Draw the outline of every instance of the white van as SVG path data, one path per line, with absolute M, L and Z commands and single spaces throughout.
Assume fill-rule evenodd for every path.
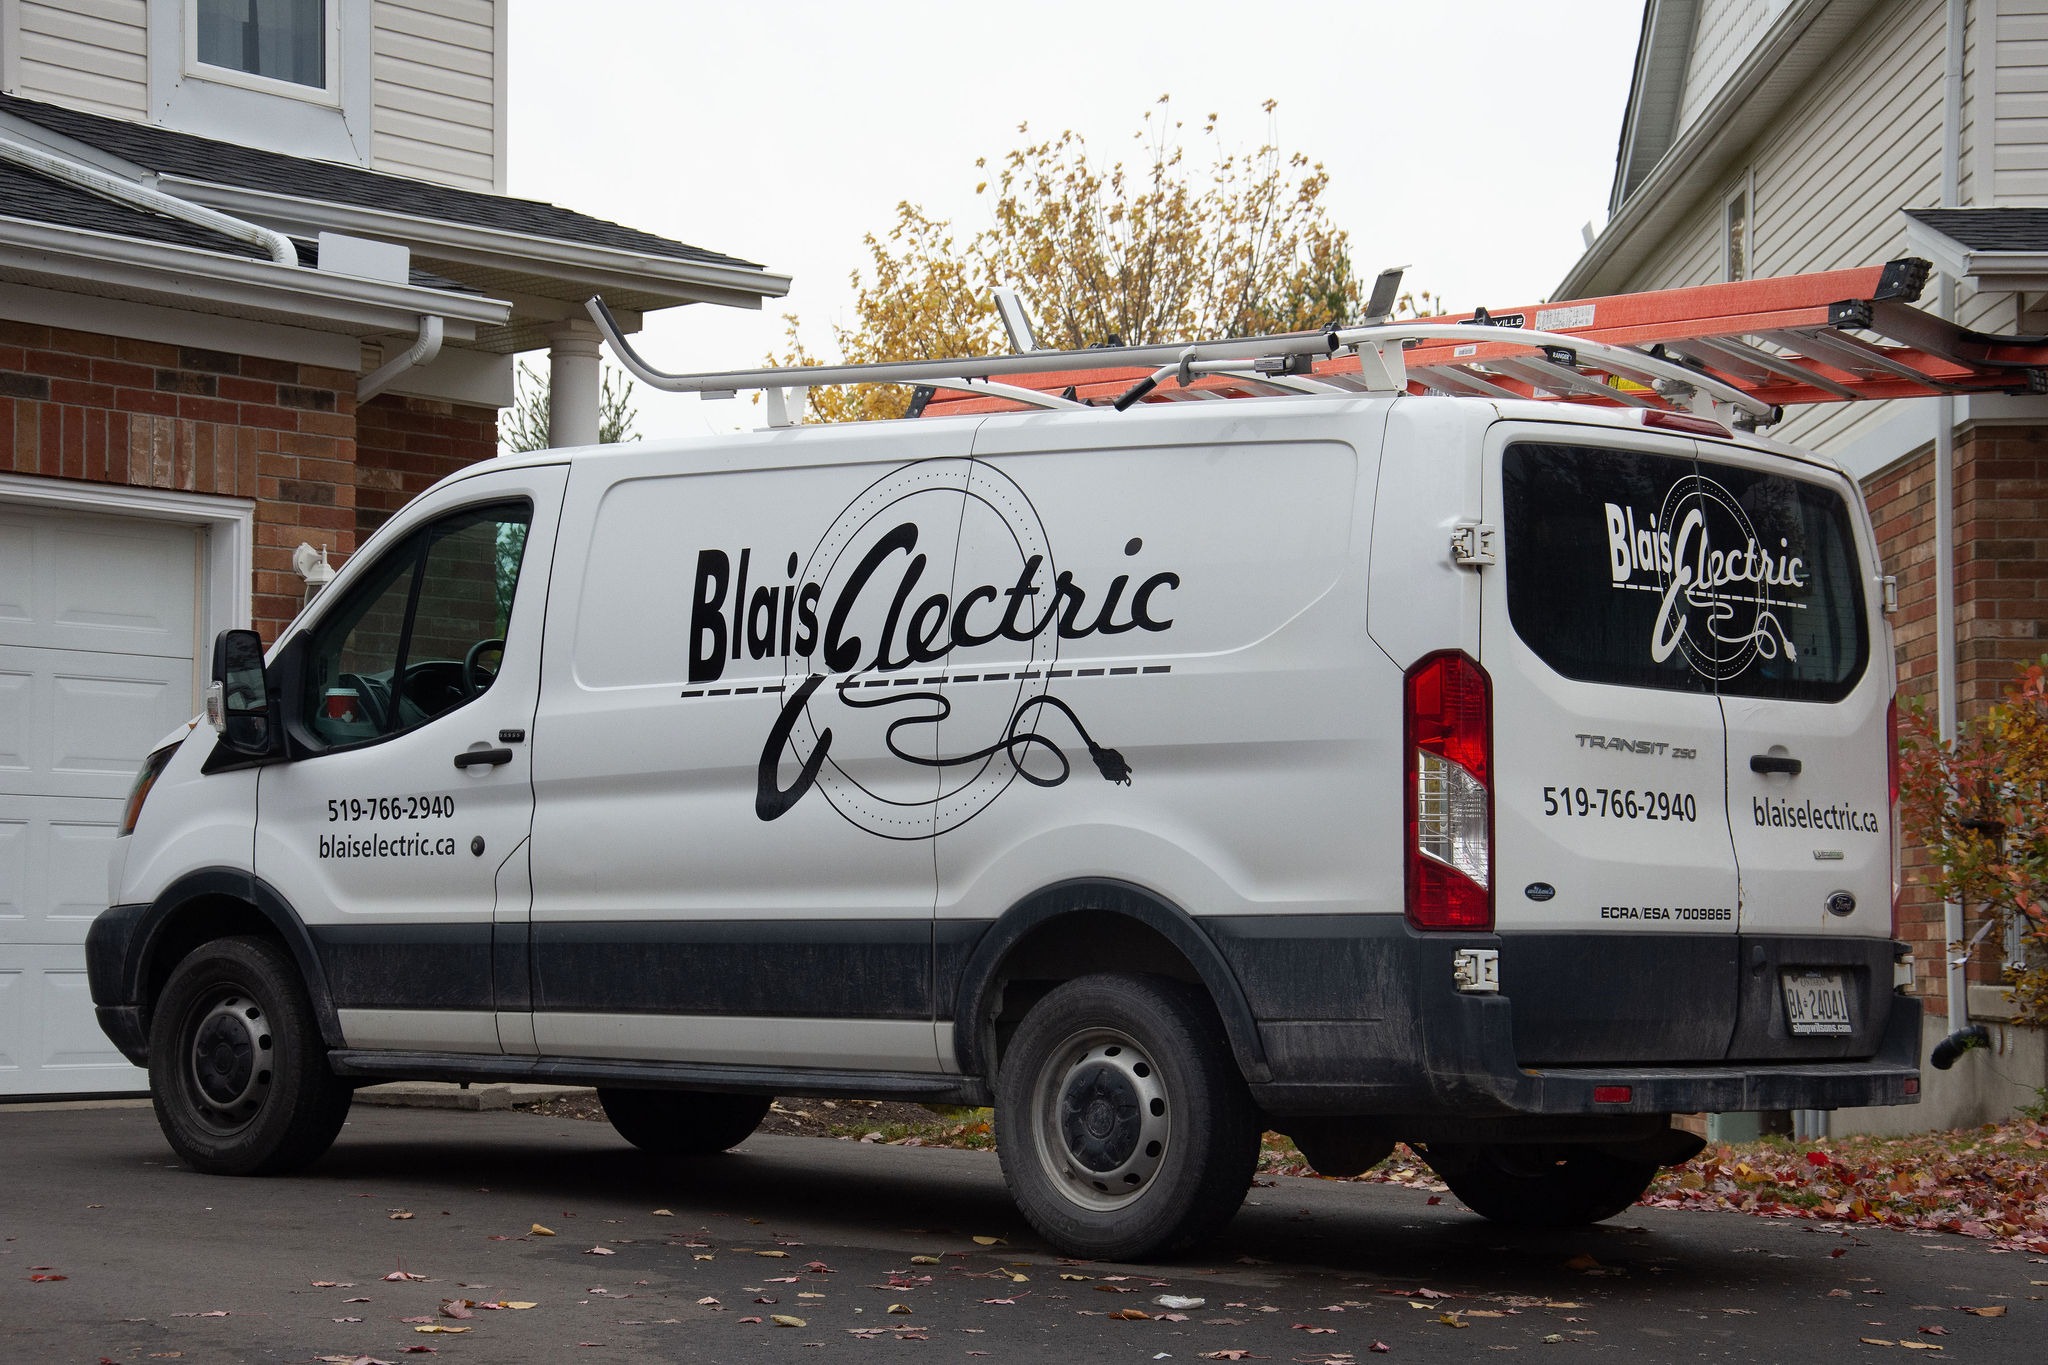
M 1698 1145 L 1672 1114 L 1907 1103 L 1918 1093 L 1919 1003 L 1894 991 L 1890 641 L 1871 529 L 1854 484 L 1830 463 L 1694 417 L 1525 401 L 1339 393 L 785 429 L 493 460 L 440 482 L 373 536 L 269 653 L 237 631 L 216 648 L 222 733 L 197 725 L 147 759 L 87 951 L 103 1028 L 150 1075 L 162 1128 L 187 1164 L 215 1173 L 289 1170 L 330 1145 L 357 1084 L 403 1078 L 590 1083 L 625 1138 L 658 1154 L 714 1153 L 746 1138 L 775 1094 L 995 1103 L 1002 1168 L 1024 1215 L 1063 1252 L 1126 1258 L 1173 1250 L 1221 1227 L 1243 1199 L 1264 1128 L 1291 1134 L 1319 1169 L 1352 1174 L 1409 1141 L 1474 1211 L 1509 1222 L 1561 1225 L 1613 1216 Z

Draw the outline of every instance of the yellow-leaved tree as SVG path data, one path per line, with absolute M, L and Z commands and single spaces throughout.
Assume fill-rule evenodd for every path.
M 1330 222 L 1321 201 L 1329 182 L 1322 165 L 1268 143 L 1249 153 L 1224 149 L 1213 113 L 1199 127 L 1204 155 L 1193 165 L 1168 98 L 1162 97 L 1136 134 L 1140 155 L 1103 165 L 1072 131 L 1013 149 L 975 189 L 991 199 L 991 222 L 966 239 L 913 203 L 899 203 L 895 223 L 883 236 L 866 236 L 870 267 L 853 273 L 855 322 L 832 329 L 846 363 L 985 355 L 1007 347 L 991 296 L 997 286 L 1017 288 L 1036 320 L 1039 346 L 1064 349 L 1314 329 L 1355 320 L 1363 303 L 1344 231 Z M 808 405 L 812 418 L 836 421 L 901 416 L 911 396 L 905 385 L 813 389 Z M 803 345 L 796 316 L 786 314 L 787 348 L 772 364 L 824 364 Z

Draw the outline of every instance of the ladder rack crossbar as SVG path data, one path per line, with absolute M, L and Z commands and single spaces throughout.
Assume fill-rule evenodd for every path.
M 588 310 L 627 370 L 650 387 L 673 392 L 721 392 L 864 383 L 930 384 L 1063 369 L 1098 372 L 1141 365 L 1155 368 L 1155 383 L 1201 362 L 1246 361 L 1293 356 L 1326 357 L 1341 349 L 1392 348 L 1412 342 L 1462 343 L 1513 352 L 1567 350 L 1582 360 L 1612 359 L 1646 369 L 1658 377 L 1689 385 L 1756 418 L 1768 418 L 1772 410 L 1731 385 L 1635 350 L 1566 334 L 1460 323 L 1412 322 L 1341 329 L 1326 333 L 1295 333 L 1158 346 L 1124 347 L 969 358 L 673 374 L 654 369 L 632 348 L 601 298 L 591 298 Z M 1258 382 L 1278 376 L 1244 374 L 1240 376 Z
M 982 357 L 756 369 L 682 374 L 657 371 L 631 347 L 601 297 L 592 297 L 585 306 L 624 366 L 640 381 L 663 391 L 704 393 L 855 384 L 935 384 L 952 379 L 989 379 L 1005 375 L 1040 375 L 1054 368 L 1087 372 L 1116 368 L 1174 366 L 1191 353 L 1203 359 L 1252 361 L 1266 356 L 1329 354 L 1327 334 L 1303 333 L 1189 343 L 1097 348 L 1073 352 L 1042 351 Z

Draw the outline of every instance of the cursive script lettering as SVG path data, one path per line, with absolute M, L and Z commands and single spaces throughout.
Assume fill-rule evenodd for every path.
M 977 583 L 954 598 L 925 584 L 930 559 L 919 550 L 919 526 L 907 520 L 886 531 L 868 548 L 826 605 L 821 584 L 797 581 L 796 555 L 790 555 L 784 583 L 745 587 L 753 551 L 740 550 L 736 576 L 732 556 L 717 548 L 698 551 L 689 634 L 689 679 L 693 684 L 717 680 L 730 659 L 770 657 L 779 651 L 807 658 L 821 642 L 823 667 L 835 675 L 867 670 L 886 673 L 943 660 L 954 651 L 1006 639 L 1026 644 L 1049 631 L 1067 641 L 1139 630 L 1162 633 L 1174 624 L 1164 612 L 1165 595 L 1181 587 L 1179 573 L 1159 571 L 1132 585 L 1132 574 L 1117 574 L 1097 593 L 1079 584 L 1071 571 L 1060 571 L 1046 594 L 1037 586 L 1045 568 L 1044 555 L 1029 554 L 1011 584 Z M 886 602 L 879 634 L 867 639 L 851 624 L 862 602 Z M 1134 537 L 1124 551 L 1135 556 L 1143 543 Z

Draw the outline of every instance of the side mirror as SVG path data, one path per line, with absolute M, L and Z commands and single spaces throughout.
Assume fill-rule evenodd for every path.
M 271 751 L 273 733 L 269 681 L 265 671 L 262 641 L 254 630 L 226 630 L 219 633 L 214 642 L 211 681 L 206 700 L 207 718 L 227 747 L 243 754 L 262 757 Z

